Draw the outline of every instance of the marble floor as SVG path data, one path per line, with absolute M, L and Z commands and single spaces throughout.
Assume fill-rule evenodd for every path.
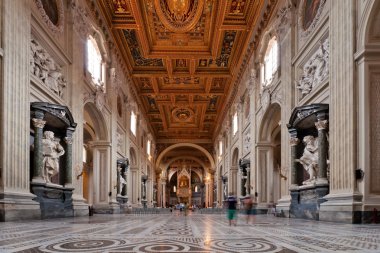
M 191 213 L 187 216 L 177 213 L 154 215 L 96 215 L 91 217 L 69 218 L 52 220 L 36 221 L 10 222 L 0 223 L 0 252 L 125 252 L 240 252 L 284 252 L 380 252 L 380 225 L 356 225 L 309 221 L 294 219 L 277 218 L 272 216 L 262 215 L 255 216 L 253 224 L 246 224 L 245 216 L 238 216 L 237 226 L 229 226 L 224 215 L 201 214 Z

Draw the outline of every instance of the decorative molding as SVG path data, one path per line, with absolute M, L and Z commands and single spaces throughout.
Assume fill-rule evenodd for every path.
M 243 144 L 243 154 L 245 155 L 249 153 L 250 153 L 251 150 L 250 149 L 252 144 L 251 141 L 250 130 L 248 127 L 248 131 L 247 129 L 244 135 Z
M 290 146 L 295 146 L 299 144 L 300 142 L 298 138 L 292 137 L 291 137 L 289 141 L 290 142 Z
M 63 92 L 67 85 L 67 82 L 62 72 L 61 66 L 59 66 L 45 49 L 34 39 L 32 39 L 30 47 L 31 51 L 30 52 L 30 72 L 39 79 L 51 90 L 60 97 L 63 98 Z
M 277 18 L 275 26 L 276 26 L 276 32 L 280 39 L 284 36 L 286 29 L 289 29 L 290 27 L 289 22 L 290 24 L 292 20 L 293 6 L 291 0 L 287 0 L 282 8 L 279 9 L 277 13 Z
M 34 0 L 35 3 L 40 13 L 43 20 L 51 31 L 55 33 L 61 33 L 63 32 L 64 24 L 64 9 L 63 0 Z M 44 6 L 44 2 L 46 4 L 54 5 L 53 8 L 49 8 L 53 11 L 56 11 L 55 15 L 57 15 L 57 19 L 56 24 L 54 24 L 52 18 L 55 18 L 53 17 L 49 17 L 52 13 L 48 12 L 48 14 L 46 11 L 48 7 L 49 6 Z
M 93 102 L 99 110 L 100 111 L 102 111 L 104 106 L 107 104 L 107 99 L 106 95 L 102 86 L 95 86 L 95 91 L 93 92 L 84 92 L 83 97 L 83 102 L 84 104 L 90 101 L 91 102 Z
M 298 20 L 298 28 L 300 32 L 301 38 L 305 38 L 314 31 L 321 18 L 321 16 L 325 2 L 327 1 L 325 0 L 320 0 L 318 9 L 316 14 L 312 22 L 306 30 L 304 28 L 305 9 L 305 5 L 307 1 L 308 0 L 303 0 L 300 5 L 299 9 Z
M 321 43 L 319 47 L 315 53 L 311 57 L 303 67 L 303 73 L 300 77 L 298 81 L 296 81 L 296 88 L 299 89 L 303 97 L 307 95 L 311 92 L 313 88 L 322 83 L 329 75 L 329 40 L 327 39 L 322 43 Z
M 72 13 L 73 21 L 73 25 L 74 31 L 78 34 L 81 39 L 86 40 L 88 35 L 90 34 L 90 31 L 91 27 L 89 24 L 89 15 L 85 8 L 81 6 L 77 3 L 77 0 L 72 0 L 70 5 Z
M 65 137 L 64 140 L 66 144 L 72 145 L 73 141 L 73 138 L 71 137 Z
M 262 93 L 261 96 L 261 104 L 263 111 L 267 111 L 266 110 L 270 104 L 271 102 L 271 96 L 270 92 L 268 88 L 265 88 Z
M 43 119 L 32 118 L 33 126 L 37 128 L 41 128 L 41 129 L 45 126 L 46 122 L 47 121 L 41 120 Z

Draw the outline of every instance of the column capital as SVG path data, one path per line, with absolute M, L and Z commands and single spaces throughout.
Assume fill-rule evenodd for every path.
M 64 140 L 66 144 L 72 145 L 73 141 L 73 138 L 71 137 L 65 137 Z
M 42 129 L 45 125 L 46 123 L 47 122 L 41 119 L 36 118 L 32 118 L 33 126 L 37 128 L 41 128 Z
M 290 144 L 291 146 L 295 146 L 299 144 L 299 142 L 300 142 L 298 138 L 294 137 L 291 137 L 290 140 Z
M 327 129 L 328 125 L 328 120 L 318 120 L 315 124 L 315 125 L 319 132 L 321 130 Z

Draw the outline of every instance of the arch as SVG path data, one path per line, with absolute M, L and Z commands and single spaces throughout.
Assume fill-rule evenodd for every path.
M 358 45 L 359 51 L 364 49 L 366 45 L 367 44 L 371 43 L 371 30 L 375 27 L 379 27 L 380 25 L 380 18 L 379 14 L 380 10 L 380 2 L 375 0 L 370 0 L 372 1 L 366 1 L 366 3 L 363 9 L 363 13 L 358 25 Z
M 177 160 L 182 159 L 191 159 L 195 161 L 200 164 L 203 168 L 207 168 L 206 164 L 201 160 L 198 158 L 194 156 L 178 156 L 180 157 L 175 157 L 167 161 L 166 162 L 167 167 L 169 166 Z
M 206 155 L 206 156 L 210 162 L 211 170 L 214 170 L 215 168 L 215 163 L 211 155 L 207 150 L 200 146 L 196 144 L 190 143 L 180 143 L 172 145 L 171 145 L 161 152 L 157 159 L 156 164 L 156 168 L 160 168 L 161 161 L 165 154 L 172 150 L 176 148 L 183 147 L 191 147 L 197 149 Z
M 89 131 L 95 138 L 92 140 L 108 140 L 108 128 L 105 120 L 103 115 L 97 108 L 95 104 L 91 102 L 87 102 L 84 106 L 84 119 L 88 122 L 85 122 L 85 126 Z
M 363 13 L 358 25 L 358 51 L 356 55 L 358 86 L 358 104 L 360 113 L 358 120 L 358 142 L 359 146 L 358 151 L 358 167 L 363 169 L 366 176 L 363 178 L 362 182 L 358 183 L 358 188 L 363 194 L 363 204 L 368 210 L 371 208 L 379 208 L 378 199 L 380 195 L 379 178 L 377 171 L 377 165 L 379 160 L 377 155 L 380 149 L 378 144 L 379 134 L 373 126 L 378 124 L 380 121 L 378 114 L 380 107 L 378 103 L 380 72 L 380 56 L 374 52 L 380 52 L 380 31 L 378 28 L 380 25 L 380 1 L 369 0 L 363 7 Z
M 269 106 L 269 107 L 265 113 L 261 120 L 261 124 L 258 132 L 259 132 L 258 140 L 261 142 L 266 141 L 270 141 L 272 135 L 272 131 L 278 126 L 281 119 L 281 107 L 278 103 L 274 103 Z

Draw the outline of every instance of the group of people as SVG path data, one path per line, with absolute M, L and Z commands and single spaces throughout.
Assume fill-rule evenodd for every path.
M 227 217 L 229 224 L 229 226 L 234 225 L 236 226 L 237 222 L 237 198 L 231 192 L 228 197 L 226 202 L 227 212 Z M 254 211 L 254 209 L 253 209 L 255 201 L 253 196 L 250 195 L 243 199 L 243 204 L 246 216 L 246 222 L 248 225 L 251 221 L 253 224 L 254 215 L 253 217 Z

